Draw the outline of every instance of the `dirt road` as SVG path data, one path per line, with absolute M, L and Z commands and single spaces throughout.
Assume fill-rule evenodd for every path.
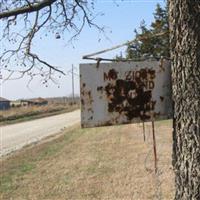
M 44 118 L 22 123 L 11 125 L 0 127 L 0 157 L 7 154 L 19 149 L 25 146 L 26 145 L 36 142 L 46 137 L 54 134 L 59 132 L 63 128 L 71 126 L 79 122 L 80 120 L 80 110 L 77 110 L 72 112 L 54 116 Z

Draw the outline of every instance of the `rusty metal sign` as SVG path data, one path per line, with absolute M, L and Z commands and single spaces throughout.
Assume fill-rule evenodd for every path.
M 171 70 L 169 61 L 165 60 L 160 61 L 124 62 L 108 63 L 100 63 L 100 65 L 94 64 L 80 64 L 80 78 L 81 110 L 81 123 L 82 127 L 91 127 L 111 125 L 120 124 L 135 123 L 137 122 L 171 118 L 172 116 L 171 80 Z

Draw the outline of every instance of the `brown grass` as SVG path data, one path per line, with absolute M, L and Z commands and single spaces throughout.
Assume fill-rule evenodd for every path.
M 4 111 L 0 111 L 0 125 L 2 125 L 20 122 L 49 116 L 57 114 L 60 114 L 65 112 L 69 112 L 79 108 L 79 105 L 77 104 L 70 105 L 68 104 L 48 104 L 50 105 L 40 106 L 29 106 L 14 108 Z
M 110 199 L 127 200 L 131 199 L 136 200 L 159 199 L 168 200 L 173 199 L 174 190 L 173 185 L 174 178 L 171 163 L 171 145 L 172 141 L 171 134 L 171 121 L 156 122 L 156 133 L 158 153 L 158 167 L 159 169 L 157 177 L 154 173 L 154 163 L 152 153 L 152 138 L 150 124 L 146 124 L 146 132 L 147 142 L 143 142 L 142 125 L 127 125 L 112 127 L 88 129 L 75 128 L 65 131 L 64 135 L 54 140 L 44 144 L 38 145 L 35 147 L 23 150 L 14 156 L 2 161 L 2 166 L 0 171 L 1 179 L 0 191 L 1 193 L 1 199 L 29 200 L 61 200 Z

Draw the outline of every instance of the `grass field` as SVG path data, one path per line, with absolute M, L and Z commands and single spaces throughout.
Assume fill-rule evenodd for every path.
M 174 177 L 171 164 L 171 146 L 172 141 L 171 134 L 171 121 L 156 122 L 156 131 L 158 158 L 158 174 L 154 175 L 154 162 L 153 157 L 151 128 L 150 124 L 146 124 L 146 142 L 143 141 L 142 126 L 141 124 L 89 129 L 81 129 L 77 126 L 64 131 L 62 135 L 51 141 L 44 142 L 36 146 L 26 148 L 8 158 L 4 158 L 1 162 L 0 177 L 1 181 L 0 186 L 1 199 L 28 200 L 86 200 L 102 199 L 133 200 L 160 199 L 167 200 L 173 199 L 174 190 L 173 185 Z
M 48 104 L 50 105 L 40 106 L 34 106 L 24 107 L 12 108 L 8 110 L 4 111 L 0 111 L 0 125 L 12 124 L 15 123 L 31 120 L 40 118 L 54 115 L 72 111 L 78 109 L 80 105 L 76 104 L 71 105 L 67 104 Z

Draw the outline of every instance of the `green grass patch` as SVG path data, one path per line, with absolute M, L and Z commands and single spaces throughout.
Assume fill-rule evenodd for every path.
M 59 144 L 61 145 L 57 144 L 54 144 L 47 146 L 44 150 L 40 152 L 36 159 L 32 160 L 34 161 L 38 161 L 51 157 L 49 156 L 54 156 L 55 154 L 60 152 L 64 146 L 64 144 Z
M 10 173 L 6 172 L 1 175 L 0 176 L 0 192 L 5 192 L 5 193 L 9 192 L 15 188 L 16 186 L 17 185 L 13 183 L 16 183 L 18 178 L 21 177 L 26 174 L 30 172 L 35 168 L 35 164 L 33 163 L 27 162 L 23 162 L 25 163 L 22 163 L 17 166 L 16 165 L 12 167 L 9 171 L 9 172 Z
M 9 191 L 13 190 L 13 186 L 12 182 L 13 184 L 12 176 L 10 175 L 2 175 L 4 176 L 0 176 L 0 191 L 1 193 L 5 192 L 9 192 Z
M 20 176 L 21 175 L 22 175 L 31 171 L 35 168 L 35 167 L 34 163 L 24 163 L 20 165 L 19 168 L 19 172 L 18 170 Z

